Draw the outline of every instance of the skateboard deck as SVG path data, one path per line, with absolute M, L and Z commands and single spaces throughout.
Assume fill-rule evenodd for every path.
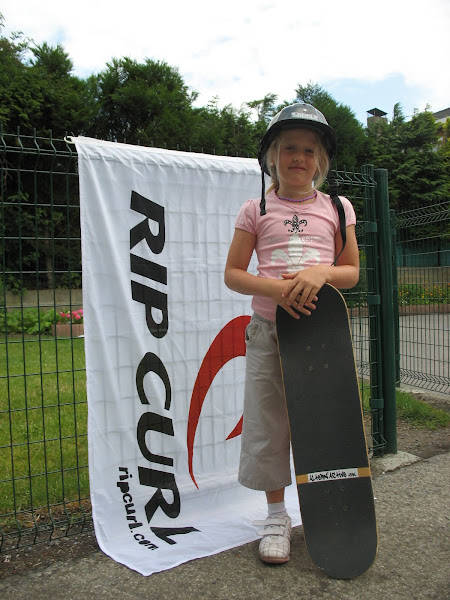
M 330 577 L 348 579 L 358 576 L 370 567 L 377 553 L 378 539 L 372 485 L 358 381 L 355 364 L 349 319 L 345 300 L 338 290 L 326 283 L 318 294 L 316 308 L 310 316 L 301 315 L 297 321 L 282 308 L 278 306 L 276 319 L 278 342 L 291 435 L 291 442 L 304 535 L 309 555 L 318 568 Z

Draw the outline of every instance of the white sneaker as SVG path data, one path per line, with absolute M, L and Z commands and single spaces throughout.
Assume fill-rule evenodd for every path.
M 259 551 L 260 557 L 264 562 L 273 563 L 283 563 L 289 561 L 290 553 L 291 520 L 289 516 L 284 517 L 275 517 L 269 518 L 263 521 L 255 521 L 254 524 L 255 525 L 264 527 L 258 532 L 263 536 L 259 546 Z

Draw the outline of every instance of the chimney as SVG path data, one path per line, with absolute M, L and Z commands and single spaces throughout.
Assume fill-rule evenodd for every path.
M 367 125 L 369 126 L 370 123 L 377 122 L 383 120 L 387 121 L 386 117 L 387 113 L 377 108 L 373 108 L 373 109 L 367 111 L 368 115 L 372 115 L 367 117 Z

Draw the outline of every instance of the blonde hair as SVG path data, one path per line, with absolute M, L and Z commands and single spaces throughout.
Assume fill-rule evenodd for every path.
M 330 160 L 321 136 L 319 132 L 315 129 L 306 128 L 316 134 L 317 143 L 315 147 L 315 159 L 317 168 L 313 181 L 315 189 L 319 189 L 326 179 L 330 165 Z M 280 146 L 285 130 L 284 128 L 270 144 L 266 157 L 266 162 L 272 181 L 267 191 L 268 193 L 274 190 L 277 191 L 280 184 L 277 171 L 277 165 Z

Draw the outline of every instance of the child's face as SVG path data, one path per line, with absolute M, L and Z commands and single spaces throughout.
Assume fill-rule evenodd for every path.
M 317 170 L 317 165 L 315 156 L 315 152 L 318 141 L 315 132 L 307 129 L 292 129 L 282 133 L 278 152 L 277 169 L 278 179 L 280 184 L 279 189 L 279 195 L 288 196 L 310 191 L 312 187 L 312 182 Z

